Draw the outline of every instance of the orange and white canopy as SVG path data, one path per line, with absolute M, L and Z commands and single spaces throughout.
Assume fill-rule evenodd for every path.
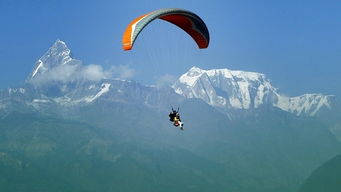
M 134 42 L 139 34 L 143 29 L 145 27 L 151 22 L 156 19 L 161 19 L 169 22 L 179 27 L 189 34 L 194 40 L 197 44 L 199 48 L 207 48 L 209 44 L 209 33 L 206 25 L 200 17 L 193 13 L 189 11 L 181 9 L 173 8 L 163 9 L 157 10 L 152 12 L 138 17 L 131 22 L 127 27 L 123 35 L 122 41 L 123 49 L 126 50 L 131 50 L 133 46 Z

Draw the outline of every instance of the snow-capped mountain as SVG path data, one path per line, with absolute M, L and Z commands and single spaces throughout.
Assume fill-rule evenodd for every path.
M 177 104 L 188 98 L 196 98 L 201 99 L 213 107 L 227 111 L 236 109 L 243 110 L 255 109 L 264 106 L 271 106 L 298 115 L 305 115 L 314 116 L 323 108 L 330 109 L 332 96 L 327 96 L 320 94 L 307 94 L 296 97 L 289 97 L 281 95 L 264 74 L 254 72 L 236 71 L 225 69 L 220 69 L 204 70 L 197 67 L 193 67 L 179 78 L 171 88 L 158 88 L 151 86 L 145 86 L 133 81 L 113 79 L 109 74 L 99 66 L 93 65 L 83 65 L 81 61 L 73 58 L 70 50 L 64 41 L 57 40 L 53 45 L 36 63 L 34 68 L 27 78 L 25 85 L 15 88 L 11 88 L 0 92 L 0 109 L 3 110 L 11 108 L 21 108 L 24 106 L 38 110 L 54 109 L 57 108 L 64 110 L 64 108 L 82 106 L 97 103 L 116 102 L 136 104 L 141 104 L 153 108 L 163 108 L 168 110 L 170 104 Z
M 187 73 L 183 74 L 173 86 L 174 90 L 179 94 L 184 96 L 187 98 L 199 98 L 203 100 L 207 103 L 215 107 L 223 109 L 242 109 L 246 110 L 251 109 L 258 108 L 265 105 L 270 105 L 295 114 L 298 115 L 305 115 L 314 116 L 322 107 L 330 108 L 331 96 L 327 96 L 320 94 L 307 94 L 296 97 L 289 97 L 279 94 L 278 89 L 272 86 L 271 82 L 266 78 L 264 74 L 253 72 L 237 71 L 226 69 L 220 69 L 204 70 L 197 67 L 192 67 Z
M 283 110 L 299 115 L 306 114 L 304 115 L 314 116 L 323 108 L 331 109 L 331 105 L 333 97 L 332 95 L 312 94 L 304 94 L 304 95 L 293 97 L 289 97 L 281 95 L 277 95 L 278 100 L 273 105 Z
M 156 108 L 160 108 L 165 105 L 168 109 L 169 104 L 168 101 L 172 99 L 174 103 L 180 102 L 184 98 L 177 94 L 170 88 L 157 89 L 156 87 L 142 85 L 134 81 L 108 78 L 106 73 L 101 67 L 94 65 L 83 65 L 81 61 L 73 58 L 70 50 L 64 41 L 57 40 L 53 45 L 36 63 L 32 71 L 26 80 L 26 82 L 23 86 L 0 91 L 0 110 L 10 110 L 13 108 L 24 107 L 39 111 L 54 110 L 69 110 L 67 108 L 87 105 L 110 102 L 115 102 L 135 104 L 142 104 L 149 107 Z
M 28 81 L 36 78 L 40 75 L 52 69 L 62 65 L 75 65 L 79 63 L 80 62 L 76 60 L 71 57 L 71 52 L 69 48 L 67 47 L 66 43 L 60 40 L 57 40 L 53 45 L 36 63 L 34 68 L 30 74 L 27 79 Z

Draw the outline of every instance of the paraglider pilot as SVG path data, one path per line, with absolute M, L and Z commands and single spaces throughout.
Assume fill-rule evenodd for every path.
M 183 129 L 183 123 L 181 121 L 180 116 L 178 111 L 180 110 L 177 111 L 172 108 L 172 110 L 169 115 L 171 123 L 172 121 L 173 123 L 173 125 L 177 127 L 179 126 L 182 131 Z

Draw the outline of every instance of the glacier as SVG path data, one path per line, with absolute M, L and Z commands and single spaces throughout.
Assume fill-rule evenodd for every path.
M 237 70 L 221 69 L 215 69 L 205 70 L 194 66 L 187 72 L 180 76 L 180 77 L 172 86 L 175 92 L 187 98 L 196 98 L 201 99 L 211 106 L 223 109 L 239 109 L 244 110 L 255 109 L 265 105 L 269 105 L 294 114 L 297 115 L 305 115 L 312 116 L 316 115 L 319 110 L 323 108 L 331 109 L 331 100 L 334 95 L 312 94 L 305 94 L 301 96 L 290 97 L 280 94 L 278 88 L 274 87 L 264 74 L 255 72 L 249 72 Z

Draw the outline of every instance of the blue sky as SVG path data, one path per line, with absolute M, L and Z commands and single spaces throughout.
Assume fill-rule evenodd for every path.
M 292 96 L 308 93 L 319 93 L 341 95 L 341 11 L 341 1 L 333 0 L 326 1 L 302 0 L 273 1 L 213 0 L 208 1 L 188 0 L 163 0 L 99 1 L 34 0 L 28 1 L 0 0 L 0 22 L 2 26 L 0 32 L 0 88 L 5 88 L 22 83 L 31 71 L 35 63 L 57 39 L 64 40 L 72 51 L 75 58 L 81 60 L 86 64 L 96 64 L 108 69 L 113 66 L 127 66 L 135 70 L 134 79 L 143 83 L 152 83 L 165 74 L 178 76 L 185 72 L 194 65 L 205 69 L 220 68 L 260 72 L 265 74 L 282 93 Z M 145 13 L 161 8 L 170 7 L 184 8 L 198 14 L 206 23 L 210 31 L 211 41 L 208 49 L 199 50 L 193 40 L 184 32 L 172 25 L 163 21 L 156 21 L 150 24 L 140 35 L 133 50 L 129 52 L 122 51 L 121 46 L 122 33 L 129 22 L 136 17 Z

